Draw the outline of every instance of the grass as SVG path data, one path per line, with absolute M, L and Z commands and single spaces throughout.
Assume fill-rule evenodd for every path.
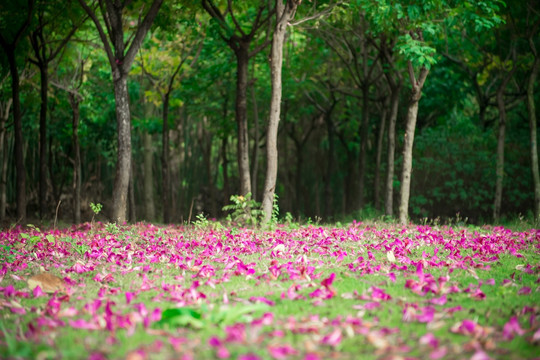
M 115 228 L 99 224 L 45 231 L 17 228 L 0 233 L 0 255 L 4 261 L 0 275 L 0 353 L 7 358 L 67 358 L 120 359 L 128 357 L 141 359 L 212 358 L 309 359 L 344 359 L 421 358 L 466 359 L 486 353 L 490 358 L 529 359 L 539 353 L 540 298 L 538 286 L 540 270 L 540 231 L 513 231 L 500 227 L 465 228 L 438 226 L 401 227 L 395 224 L 354 224 L 338 228 L 315 226 L 279 226 L 273 231 L 230 229 L 210 223 L 199 227 L 158 227 L 147 223 Z M 71 281 L 67 294 L 56 294 L 36 297 L 24 280 L 43 269 Z

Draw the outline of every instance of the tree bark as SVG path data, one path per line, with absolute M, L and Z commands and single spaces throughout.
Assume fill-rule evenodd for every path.
M 499 119 L 497 141 L 496 179 L 495 195 L 493 211 L 493 218 L 495 223 L 499 222 L 501 208 L 504 176 L 504 163 L 506 124 L 507 119 L 506 112 L 506 107 L 504 99 L 504 92 L 508 83 L 511 79 L 516 68 L 515 65 L 512 70 L 505 75 L 497 90 L 496 97 L 497 105 L 499 113 Z
M 527 87 L 527 106 L 529 118 L 530 138 L 531 170 L 533 179 L 534 193 L 535 194 L 534 201 L 534 222 L 536 226 L 540 225 L 540 179 L 538 159 L 537 134 L 537 122 L 534 95 L 534 85 L 537 77 L 540 64 L 540 58 L 537 53 L 531 38 L 529 40 L 531 47 L 535 56 L 535 60 L 529 76 Z
M 152 136 L 147 130 L 143 134 L 143 143 L 144 153 L 143 157 L 144 177 L 144 201 L 145 217 L 147 221 L 151 222 L 155 220 L 154 192 L 153 175 L 153 155 Z M 165 202 L 163 204 L 165 207 Z
M 162 167 L 162 190 L 163 212 L 163 222 L 166 224 L 170 223 L 171 219 L 171 205 L 170 201 L 171 197 L 170 170 L 169 162 L 170 158 L 169 153 L 169 127 L 168 120 L 170 91 L 163 96 L 162 127 L 162 153 L 161 157 Z
M 254 141 L 253 148 L 251 181 L 252 183 L 251 187 L 252 193 L 252 199 L 257 199 L 257 191 L 258 183 L 257 185 L 258 175 L 258 168 L 259 160 L 258 162 L 259 154 L 259 122 L 257 102 L 256 97 L 255 86 L 253 83 L 252 90 L 252 96 L 254 119 Z
M 374 188 L 374 197 L 375 209 L 380 210 L 380 171 L 384 136 L 386 120 L 388 112 L 386 100 L 381 112 L 381 117 L 379 127 L 379 131 L 377 140 L 376 161 L 375 171 Z
M 410 187 L 412 168 L 412 154 L 418 109 L 421 93 L 424 83 L 429 71 L 426 67 L 422 66 L 419 75 L 418 80 L 416 79 L 412 63 L 409 60 L 408 65 L 408 71 L 412 89 L 407 112 L 406 127 L 404 137 L 403 162 L 401 188 L 400 194 L 399 217 L 400 224 L 405 225 L 408 221 L 408 208 L 410 193 Z
M 267 133 L 266 152 L 267 164 L 262 204 L 263 216 L 263 221 L 267 223 L 271 219 L 277 176 L 278 165 L 277 136 L 280 117 L 282 90 L 282 75 L 283 47 L 287 27 L 290 20 L 293 19 L 297 8 L 299 4 L 299 0 L 290 0 L 285 3 L 281 0 L 276 0 L 276 26 L 273 34 L 270 63 L 271 71 L 271 81 L 272 85 L 271 94 L 270 112 Z
M 332 175 L 334 174 L 335 160 L 335 143 L 334 128 L 331 116 L 331 109 L 329 113 L 324 114 L 324 118 L 326 125 L 327 129 L 328 143 L 328 155 L 326 173 L 324 177 L 324 216 L 326 220 L 331 216 L 333 202 L 332 195 L 331 183 Z
M 506 112 L 503 95 L 504 89 L 500 89 L 497 93 L 497 102 L 499 113 L 499 120 L 497 140 L 497 149 L 496 172 L 496 179 L 495 196 L 493 214 L 493 218 L 495 223 L 499 222 L 502 199 L 502 195 L 504 175 L 504 149 L 506 125 Z
M 391 110 L 388 127 L 388 138 L 387 169 L 385 187 L 385 215 L 392 216 L 393 214 L 393 193 L 394 171 L 395 145 L 395 129 L 399 105 L 399 97 L 401 86 L 392 87 L 391 94 Z
M 15 58 L 15 47 L 10 47 L 9 49 L 5 49 L 8 60 L 12 82 L 11 81 L 13 104 L 14 132 L 14 138 L 15 142 L 14 147 L 15 157 L 16 177 L 17 179 L 16 186 L 17 222 L 26 223 L 26 171 L 24 163 L 23 147 L 22 118 L 20 99 L 20 89 L 19 76 Z
M 365 204 L 365 173 L 366 169 L 367 147 L 369 132 L 368 128 L 369 126 L 369 86 L 366 79 L 366 85 L 365 83 L 362 89 L 362 120 L 361 125 L 359 130 L 361 139 L 359 159 L 359 201 L 359 209 L 363 208 Z
M 5 220 L 6 214 L 7 199 L 6 195 L 7 181 L 7 165 L 8 161 L 7 150 L 8 152 L 7 143 L 7 139 L 6 135 L 7 133 L 6 124 L 9 117 L 11 105 L 13 100 L 12 98 L 7 100 L 0 109 L 0 221 Z
M 241 43 L 239 47 L 235 52 L 237 60 L 237 73 L 236 96 L 236 119 L 238 132 L 237 151 L 238 163 L 240 182 L 240 195 L 244 196 L 252 192 L 251 183 L 249 161 L 249 139 L 247 117 L 247 104 L 248 64 L 249 58 L 248 49 L 249 43 Z
M 72 110 L 72 141 L 74 154 L 73 169 L 73 209 L 74 223 L 77 224 L 81 223 L 81 168 L 80 145 L 78 133 L 79 119 L 80 121 L 79 105 L 80 101 L 74 93 L 68 93 Z
M 40 78 L 40 93 L 41 99 L 39 125 L 39 177 L 39 210 L 40 218 L 43 219 L 47 210 L 47 133 L 47 116 L 48 94 L 48 66 L 47 62 L 39 62 Z
M 132 224 L 136 222 L 136 209 L 135 192 L 134 171 L 134 166 L 131 167 L 128 189 L 129 203 L 128 210 L 129 208 L 129 220 Z M 133 159 L 131 162 L 132 162 L 133 165 Z
M 129 96 L 127 86 L 127 75 L 120 77 L 114 81 L 114 89 L 116 106 L 117 128 L 117 135 L 118 147 L 116 171 L 115 176 L 113 192 L 113 199 L 112 220 L 120 224 L 124 223 L 126 220 L 128 190 L 131 171 L 131 119 L 129 105 Z

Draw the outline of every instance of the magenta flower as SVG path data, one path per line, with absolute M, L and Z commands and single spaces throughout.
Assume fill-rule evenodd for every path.
M 340 344 L 342 340 L 342 333 L 340 328 L 335 328 L 331 333 L 323 337 L 321 341 L 321 344 L 333 346 L 336 346 Z
M 321 285 L 327 288 L 329 288 L 332 284 L 335 278 L 335 273 L 331 273 L 329 277 L 321 281 Z
M 527 295 L 531 293 L 531 288 L 526 286 L 525 286 L 521 288 L 520 288 L 518 292 L 518 295 Z
M 269 353 L 273 358 L 278 360 L 285 359 L 290 355 L 295 355 L 298 353 L 295 349 L 288 345 L 284 345 L 282 346 L 268 346 L 267 350 L 268 350 Z
M 33 294 L 34 298 L 42 297 L 47 295 L 44 293 L 39 285 L 37 285 L 33 290 Z
M 518 320 L 516 316 L 514 316 L 510 318 L 510 320 L 504 325 L 503 330 L 503 338 L 508 341 L 513 339 L 515 334 L 522 336 L 525 332 L 521 327 Z

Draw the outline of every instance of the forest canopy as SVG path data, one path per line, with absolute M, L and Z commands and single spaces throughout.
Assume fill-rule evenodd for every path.
M 458 218 L 480 223 L 524 216 L 539 221 L 540 181 L 538 166 L 537 127 L 540 10 L 534 1 L 493 1 L 287 0 L 200 0 L 5 0 L 0 3 L 0 221 L 10 223 L 59 218 L 76 224 L 93 218 L 91 204 L 103 204 L 102 216 L 111 221 L 185 222 L 198 216 L 222 218 L 228 213 L 222 209 L 233 200 L 260 204 L 266 222 L 274 212 L 300 220 L 320 219 L 324 221 L 383 216 L 403 222 L 428 218 Z

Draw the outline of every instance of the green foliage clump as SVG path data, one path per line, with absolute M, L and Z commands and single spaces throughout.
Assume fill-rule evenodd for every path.
M 253 195 L 249 192 L 246 196 L 238 195 L 233 195 L 229 198 L 232 203 L 223 207 L 223 211 L 233 211 L 228 215 L 227 220 L 245 225 L 250 225 L 255 226 L 259 224 L 262 218 L 263 214 L 262 210 L 260 208 L 261 204 L 250 197 Z M 273 213 L 274 216 L 274 210 Z

